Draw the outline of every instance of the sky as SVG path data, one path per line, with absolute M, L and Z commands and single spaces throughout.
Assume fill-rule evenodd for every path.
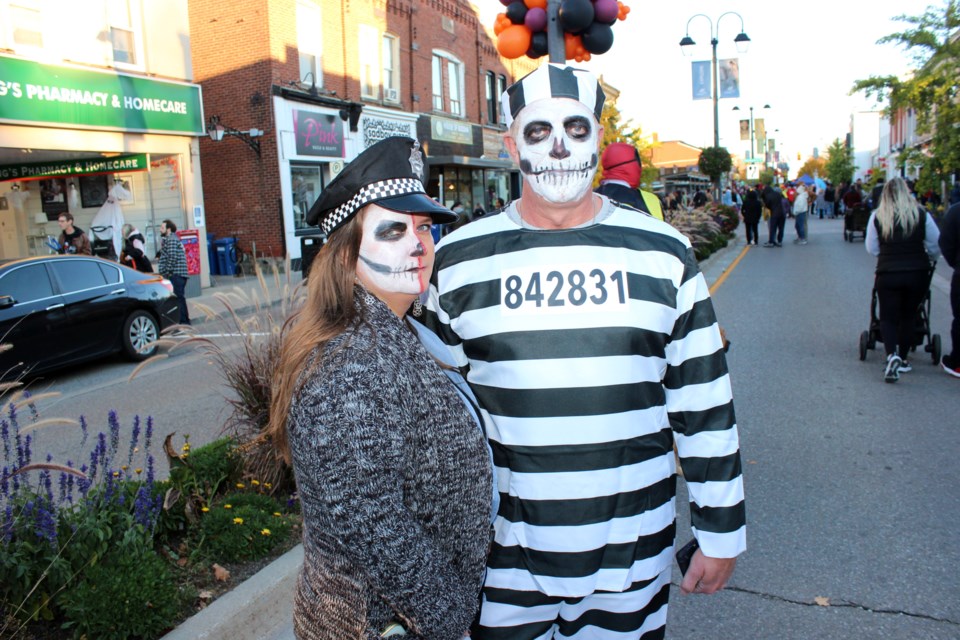
M 711 34 L 718 35 L 718 59 L 739 58 L 741 97 L 718 100 L 720 144 L 738 156 L 749 150 L 749 142 L 740 142 L 739 120 L 749 118 L 749 107 L 754 106 L 754 118 L 764 118 L 768 136 L 790 163 L 792 175 L 817 147 L 821 154 L 833 140 L 846 136 L 853 112 L 877 110 L 883 107 L 862 94 L 847 95 L 855 81 L 873 76 L 902 75 L 914 67 L 910 54 L 894 44 L 875 44 L 880 37 L 906 29 L 911 25 L 891 19 L 899 15 L 921 15 L 928 6 L 942 7 L 942 0 L 807 0 L 797 3 L 775 3 L 759 0 L 685 0 L 657 1 L 623 0 L 631 8 L 626 20 L 615 23 L 613 49 L 584 63 L 568 63 L 591 70 L 621 92 L 617 105 L 623 118 L 648 136 L 656 132 L 660 141 L 680 140 L 699 147 L 713 146 L 713 100 L 693 100 L 691 61 L 711 60 Z M 492 26 L 497 14 L 505 8 L 498 0 L 474 0 L 484 23 Z M 743 20 L 743 30 L 751 39 L 747 53 L 738 53 L 733 39 L 741 32 L 741 20 L 727 11 L 736 12 Z M 685 57 L 679 44 L 689 27 L 689 35 L 696 43 L 692 56 Z M 804 159 L 798 164 L 797 153 Z

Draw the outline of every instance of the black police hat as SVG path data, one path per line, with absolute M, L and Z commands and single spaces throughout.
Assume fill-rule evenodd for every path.
M 427 196 L 422 182 L 423 160 L 418 142 L 411 138 L 398 136 L 384 139 L 366 149 L 347 165 L 326 187 L 306 215 L 306 224 L 317 225 L 328 235 L 345 223 L 363 207 L 372 203 L 396 212 L 426 215 L 430 216 L 434 222 L 444 224 L 456 221 L 458 216 Z

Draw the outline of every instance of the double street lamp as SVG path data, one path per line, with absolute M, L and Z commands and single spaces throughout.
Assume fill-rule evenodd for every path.
M 702 17 L 708 20 L 710 28 L 712 51 L 712 66 L 714 133 L 714 146 L 719 148 L 719 118 L 718 103 L 719 95 L 717 50 L 719 25 L 721 20 L 727 15 L 734 15 L 740 18 L 741 30 L 734 40 L 738 53 L 745 53 L 749 45 L 750 39 L 744 32 L 743 19 L 737 12 L 728 11 L 718 17 L 716 23 L 716 32 L 714 28 L 714 22 L 704 14 L 696 14 L 687 20 L 686 34 L 679 44 L 684 55 L 692 55 L 692 51 L 688 52 L 688 47 L 695 45 L 695 41 L 689 36 L 689 25 L 695 18 Z

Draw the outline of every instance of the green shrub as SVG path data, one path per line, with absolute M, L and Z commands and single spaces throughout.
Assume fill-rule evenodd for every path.
M 180 596 L 168 565 L 151 547 L 136 543 L 114 546 L 100 562 L 89 567 L 83 572 L 78 582 L 59 599 L 66 621 L 63 628 L 72 630 L 75 637 L 97 638 L 104 640 L 121 640 L 129 638 L 155 638 L 172 624 L 180 605 Z
M 280 504 L 270 496 L 254 493 L 231 493 L 204 512 L 199 524 L 199 539 L 195 549 L 201 556 L 217 562 L 231 562 L 260 559 L 270 553 L 279 541 L 286 539 L 291 528 L 291 517 L 284 514 Z

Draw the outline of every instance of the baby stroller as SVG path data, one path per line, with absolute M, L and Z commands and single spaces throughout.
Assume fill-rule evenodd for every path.
M 855 234 L 860 234 L 861 239 L 865 239 L 866 231 L 871 211 L 866 204 L 859 203 L 844 215 L 844 239 L 849 242 L 853 242 Z
M 92 255 L 114 261 L 118 260 L 113 240 L 114 234 L 112 226 L 90 226 L 92 239 L 91 246 Z
M 914 338 L 912 342 L 911 352 L 920 346 L 924 346 L 924 351 L 931 354 L 932 363 L 937 366 L 940 362 L 942 345 L 940 334 L 930 334 L 930 314 L 931 304 L 930 285 L 935 269 L 935 263 L 933 263 L 929 270 L 925 295 L 915 314 L 914 325 Z M 859 345 L 859 356 L 861 361 L 866 360 L 867 350 L 874 350 L 877 342 L 882 342 L 882 338 L 878 313 L 878 296 L 876 284 L 873 285 L 869 329 L 861 333 Z M 906 358 L 906 353 L 900 355 Z

